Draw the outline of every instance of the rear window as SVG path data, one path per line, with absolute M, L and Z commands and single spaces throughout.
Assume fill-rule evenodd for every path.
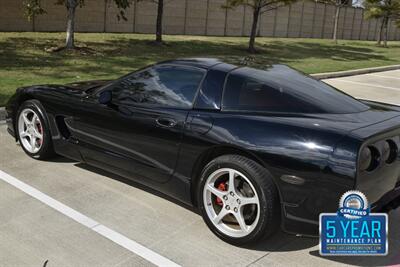
M 275 65 L 267 70 L 259 70 L 245 67 L 235 70 L 229 75 L 224 92 L 223 105 L 223 110 L 259 111 L 293 113 L 354 113 L 368 110 L 368 106 L 324 83 L 314 79 L 283 65 Z

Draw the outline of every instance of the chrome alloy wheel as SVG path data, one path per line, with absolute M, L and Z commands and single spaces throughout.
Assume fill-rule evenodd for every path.
M 29 153 L 34 154 L 38 152 L 41 148 L 43 143 L 43 127 L 41 122 L 37 114 L 31 109 L 28 108 L 21 111 L 18 120 L 18 127 L 19 139 L 21 144 Z
M 203 203 L 208 216 L 210 220 L 217 229 L 230 237 L 237 238 L 243 237 L 248 235 L 256 228 L 260 215 L 260 202 L 256 191 L 253 185 L 247 177 L 238 171 L 230 168 L 223 168 L 214 172 L 208 177 L 203 190 Z

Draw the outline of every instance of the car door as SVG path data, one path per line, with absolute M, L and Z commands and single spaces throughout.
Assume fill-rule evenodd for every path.
M 89 163 L 118 173 L 125 176 L 141 177 L 159 182 L 165 182 L 169 180 L 174 170 L 178 156 L 183 131 L 189 112 L 192 108 L 193 102 L 206 71 L 202 69 L 183 66 L 158 65 L 127 76 L 110 85 L 106 90 L 112 90 L 112 101 L 107 105 L 103 105 L 98 102 L 98 95 L 85 99 L 75 115 L 74 123 L 75 127 L 73 134 L 80 146 L 82 157 Z

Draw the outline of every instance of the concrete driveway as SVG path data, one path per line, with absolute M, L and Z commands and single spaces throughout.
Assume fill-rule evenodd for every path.
M 400 70 L 391 71 L 376 73 L 368 74 L 342 78 L 329 79 L 324 81 L 336 87 L 357 98 L 372 100 L 391 104 L 400 105 Z
M 6 132 L 4 123 L 0 128 L 0 176 L 9 178 L 10 184 L 0 179 L 0 266 L 9 266 L 56 266 L 146 266 L 166 262 L 186 266 L 292 266 L 296 265 L 327 266 L 343 264 L 361 266 L 400 265 L 400 209 L 390 213 L 390 254 L 385 257 L 319 257 L 318 239 L 291 236 L 278 231 L 272 239 L 253 247 L 240 248 L 229 245 L 221 241 L 212 234 L 195 211 L 151 190 L 109 173 L 75 162 L 62 158 L 47 162 L 30 159 Z M 327 82 L 357 97 L 400 104 L 400 71 L 392 71 L 383 73 L 328 80 Z

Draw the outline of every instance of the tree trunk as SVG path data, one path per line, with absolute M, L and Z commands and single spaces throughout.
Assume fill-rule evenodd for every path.
M 378 32 L 377 41 L 377 45 L 381 45 L 382 41 L 382 36 L 385 24 L 385 18 L 383 18 L 382 21 L 381 25 Z
M 336 6 L 335 18 L 334 19 L 334 24 L 333 39 L 336 45 L 338 43 L 337 36 L 338 31 L 338 27 L 340 12 L 341 7 L 340 6 Z
M 385 28 L 384 37 L 384 47 L 388 47 L 388 42 L 387 44 L 389 35 L 388 28 L 389 18 L 386 18 L 385 21 L 385 25 L 384 30 Z
M 75 48 L 74 41 L 75 20 L 75 13 L 77 5 L 77 0 L 68 0 L 66 1 L 67 13 L 67 27 L 66 48 L 69 49 L 73 49 Z
M 255 46 L 255 42 L 257 31 L 258 22 L 260 13 L 261 10 L 259 8 L 255 8 L 253 14 L 253 20 L 251 32 L 249 44 L 248 51 L 251 53 L 255 53 L 256 51 Z
M 163 27 L 163 16 L 164 4 L 164 0 L 158 0 L 158 9 L 156 27 L 156 42 L 158 43 L 162 43 Z

